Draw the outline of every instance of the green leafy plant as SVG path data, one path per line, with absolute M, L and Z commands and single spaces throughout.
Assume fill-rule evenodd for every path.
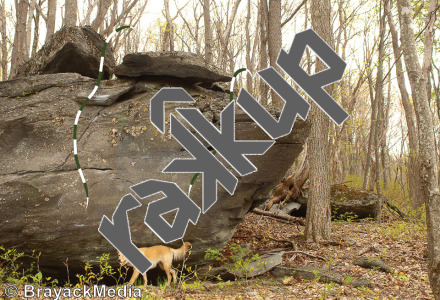
M 348 284 L 353 281 L 353 278 L 350 276 L 348 276 L 344 278 L 344 283 L 347 284 Z
M 75 274 L 78 279 L 77 287 L 81 287 L 84 285 L 90 285 L 99 284 L 104 278 L 109 277 L 115 280 L 116 286 L 124 282 L 126 277 L 128 268 L 126 266 L 120 267 L 119 272 L 113 269 L 113 268 L 108 262 L 111 254 L 107 253 L 100 256 L 96 258 L 99 265 L 99 269 L 96 273 L 93 266 L 89 263 L 86 263 L 84 267 L 83 267 L 85 274 Z
M 327 299 L 327 298 L 331 292 L 332 294 L 333 292 L 333 290 L 335 286 L 335 283 L 333 282 L 331 282 L 327 284 L 326 283 L 325 288 L 322 294 L 323 294 L 322 300 L 323 299 Z
M 41 252 L 32 251 L 32 253 L 28 254 L 21 252 L 14 248 L 10 249 L 0 246 L 0 283 L 31 284 L 43 286 L 44 285 L 54 285 L 58 283 L 58 279 L 51 279 L 51 277 L 44 277 L 42 273 L 39 269 L 39 259 L 41 255 Z
M 358 215 L 352 212 L 339 213 L 336 211 L 340 208 L 336 205 L 332 205 L 334 206 L 334 212 L 332 215 L 332 220 L 336 222 L 347 222 L 351 223 L 351 222 L 359 217 Z
M 223 256 L 219 250 L 210 248 L 205 251 L 205 259 L 213 260 L 220 263 L 225 264 L 232 270 L 239 274 L 243 274 L 240 276 L 247 280 L 250 272 L 254 270 L 254 267 L 249 265 L 254 262 L 258 262 L 256 267 L 260 266 L 261 259 L 258 254 L 252 254 L 252 251 L 250 249 L 242 247 L 239 245 L 234 243 L 229 246 L 233 253 L 229 259 Z M 211 270 L 211 265 L 208 269 Z
M 319 282 L 320 278 L 319 273 L 319 271 L 315 269 L 312 271 L 315 276 L 315 277 L 314 281 L 317 282 Z
M 205 256 L 203 257 L 207 260 L 213 260 L 217 262 L 224 262 L 225 260 L 225 259 L 221 253 L 218 249 L 213 249 L 209 248 L 205 251 Z

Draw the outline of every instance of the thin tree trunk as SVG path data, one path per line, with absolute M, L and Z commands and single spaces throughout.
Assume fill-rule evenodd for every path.
M 408 160 L 408 179 L 409 195 L 412 200 L 413 206 L 416 209 L 422 205 L 423 203 L 419 171 L 418 154 L 418 138 L 415 114 L 413 105 L 410 101 L 406 88 L 403 67 L 400 57 L 401 50 L 398 44 L 398 35 L 392 17 L 389 2 L 385 5 L 385 9 L 391 34 L 393 51 L 395 60 L 396 76 L 401 97 L 401 101 L 405 112 L 405 117 L 408 130 L 409 149 Z
M 112 0 L 99 0 L 98 6 L 98 10 L 97 15 L 93 22 L 92 22 L 91 26 L 94 30 L 98 31 L 98 30 L 101 26 L 103 23 L 108 10 L 112 3 Z
M 19 66 L 25 61 L 26 57 L 26 47 L 27 49 L 26 40 L 26 26 L 29 3 L 27 0 L 20 0 L 16 9 L 16 14 L 17 22 L 16 26 L 12 53 L 11 58 L 11 67 L 9 75 L 10 80 L 15 75 L 17 71 Z
M 164 40 L 162 48 L 163 51 L 174 51 L 174 46 L 173 29 L 173 25 L 171 15 L 170 16 L 169 0 L 164 0 L 165 16 L 167 21 L 164 34 Z
M 78 4 L 77 0 L 65 0 L 65 16 L 64 20 L 65 26 L 76 26 L 77 22 L 78 14 Z
M 83 26 L 86 25 L 90 25 L 90 17 L 93 10 L 96 5 L 97 5 L 98 1 L 99 0 L 88 0 L 88 8 L 86 14 L 84 18 L 81 22 L 82 27 Z
M 267 0 L 260 0 L 259 6 L 260 22 L 259 28 L 260 38 L 260 49 L 259 54 L 260 52 L 259 63 L 259 70 L 267 69 L 267 40 L 268 42 L 267 33 L 267 26 L 268 28 L 267 21 L 268 12 L 267 5 Z M 266 104 L 267 104 L 268 94 L 268 87 L 260 77 L 259 82 L 260 102 Z
M 5 8 L 6 4 L 5 1 L 7 0 L 3 0 L 0 4 L 0 32 L 2 36 L 1 45 L 1 68 L 2 72 L 1 76 L 2 80 L 7 80 L 8 76 L 7 66 L 8 64 L 8 51 L 7 46 L 6 25 L 6 12 Z
M 281 0 L 269 0 L 268 26 L 268 42 L 270 65 L 281 74 L 282 74 L 281 68 L 276 63 L 282 45 L 281 26 Z M 278 107 L 282 107 L 283 102 L 280 96 L 273 90 L 271 90 L 272 105 Z
M 233 23 L 238 9 L 239 3 L 240 5 L 241 0 L 236 0 L 233 7 L 231 16 L 227 21 L 226 28 L 224 33 L 221 37 L 221 43 L 222 47 L 219 58 L 219 61 L 222 66 L 223 69 L 227 68 L 226 67 L 226 54 L 228 46 Z
M 251 0 L 247 0 L 247 13 L 245 26 L 246 44 L 246 66 L 251 72 L 253 71 L 251 65 L 251 42 L 249 29 L 250 25 L 251 11 Z M 246 87 L 249 93 L 253 94 L 253 84 L 252 80 L 253 78 L 247 72 L 246 76 L 247 82 Z
M 376 190 L 379 197 L 379 200 L 377 204 L 376 215 L 379 222 L 381 221 L 382 203 L 380 180 L 381 175 L 380 168 L 380 137 L 379 130 L 381 121 L 379 119 L 380 113 L 383 109 L 384 96 L 383 95 L 383 64 L 385 52 L 384 50 L 385 28 L 385 14 L 382 14 L 383 9 L 382 2 L 380 2 L 379 13 L 380 25 L 379 36 L 380 34 L 379 47 L 379 53 L 377 70 L 376 81 L 376 89 L 375 98 L 376 111 L 375 120 L 373 124 L 371 124 L 375 126 L 375 133 L 374 138 L 375 148 L 376 172 L 375 176 L 376 180 Z
M 435 82 L 434 72 L 432 69 L 432 78 L 434 85 L 434 91 L 436 100 L 437 114 L 440 121 L 440 82 L 439 82 L 436 87 Z M 437 74 L 437 78 L 440 78 L 440 68 L 436 67 L 436 66 L 433 61 L 433 66 L 436 70 L 438 75 Z
M 366 159 L 366 164 L 364 172 L 364 174 L 363 189 L 367 189 L 368 183 L 370 179 L 371 165 L 371 158 L 373 150 L 373 146 L 376 127 L 374 124 L 377 114 L 377 108 L 375 99 L 374 94 L 374 90 L 371 75 L 371 69 L 367 72 L 369 72 L 368 76 L 369 92 L 371 103 L 372 110 L 371 114 L 370 127 L 370 133 L 369 137 L 367 154 Z
M 432 66 L 432 59 L 433 43 L 434 31 L 433 31 L 436 18 L 436 11 L 438 3 L 438 0 L 429 0 L 429 7 L 427 15 L 425 22 L 425 26 L 426 30 L 424 32 L 424 51 L 422 69 L 423 76 L 426 78 L 426 86 L 427 96 L 428 102 L 431 98 L 431 86 L 429 78 L 429 74 L 431 70 Z
M 422 68 L 419 63 L 413 29 L 412 10 L 411 2 L 408 0 L 397 0 L 401 32 L 402 45 L 406 68 L 408 73 L 417 120 L 418 120 L 419 140 L 419 156 L 421 165 L 420 174 L 423 195 L 426 211 L 428 250 L 428 273 L 431 286 L 435 299 L 440 299 L 440 229 L 440 195 L 438 181 L 438 160 L 435 150 L 434 125 L 432 121 L 432 116 L 427 97 L 426 84 L 427 79 L 422 72 Z M 425 51 L 433 46 L 426 45 L 432 43 L 432 40 L 425 40 L 425 48 L 424 58 L 429 54 Z M 426 30 L 433 30 L 434 16 L 430 21 Z
M 35 12 L 35 16 L 34 36 L 33 42 L 32 46 L 31 57 L 35 55 L 38 49 L 39 35 L 39 27 L 40 13 L 38 9 Z M 40 7 L 42 3 L 41 0 L 39 0 L 38 6 L 39 5 Z
M 49 38 L 53 35 L 55 31 L 56 15 L 57 0 L 48 0 L 48 9 L 47 16 L 46 29 L 46 33 L 45 42 L 47 42 Z
M 381 125 L 382 131 L 381 129 L 382 134 L 381 139 L 381 155 L 383 182 L 384 190 L 388 190 L 388 178 L 389 178 L 387 169 L 389 170 L 387 162 L 388 154 L 387 142 L 386 135 L 388 128 L 389 115 L 391 99 L 391 77 L 388 77 L 388 84 L 386 101 L 385 106 L 386 104 L 386 110 L 384 106 L 384 108 L 381 112 L 380 116 L 382 120 Z M 391 61 L 392 60 L 388 59 L 388 70 L 392 69 L 391 68 Z
M 305 237 L 307 241 L 313 241 L 318 242 L 330 239 L 331 227 L 330 192 L 330 157 L 328 144 L 329 124 L 329 119 L 325 112 L 313 104 L 310 113 L 312 126 L 310 135 L 308 141 L 308 152 L 310 173 L 309 178 L 310 183 L 309 202 L 306 217 Z M 320 0 L 316 1 L 311 1 L 311 11 L 312 27 L 331 47 L 333 44 L 332 40 L 331 17 L 331 5 L 330 0 Z M 315 73 L 326 68 L 323 62 L 318 60 L 315 65 Z M 326 87 L 327 92 L 331 94 L 333 85 Z
M 25 53 L 26 59 L 28 59 L 30 54 L 30 49 L 32 34 L 32 24 L 34 15 L 35 5 L 36 4 L 35 1 L 37 0 L 30 0 L 30 5 L 26 27 L 26 44 Z
M 208 63 L 212 63 L 212 36 L 211 27 L 210 6 L 210 0 L 204 0 L 203 13 L 204 11 L 204 20 L 205 48 L 205 59 Z

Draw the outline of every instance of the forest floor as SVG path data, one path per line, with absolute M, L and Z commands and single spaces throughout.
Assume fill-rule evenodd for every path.
M 353 281 L 361 278 L 369 280 L 370 285 L 356 288 L 346 284 L 322 283 L 317 280 L 290 277 L 276 278 L 270 271 L 257 277 L 232 281 L 208 281 L 198 278 L 188 278 L 178 288 L 161 286 L 148 286 L 143 293 L 143 299 L 409 299 L 434 299 L 429 285 L 426 252 L 426 228 L 422 222 L 403 222 L 387 212 L 380 224 L 373 220 L 332 221 L 331 243 L 306 243 L 303 233 L 304 226 L 285 223 L 269 217 L 248 213 L 225 248 L 222 252 L 223 257 L 230 257 L 235 244 L 249 247 L 252 253 L 265 253 L 282 248 L 286 251 L 292 250 L 292 243 L 297 253 L 284 253 L 281 266 L 288 267 L 310 266 L 327 269 Z M 386 273 L 376 269 L 367 269 L 354 265 L 354 260 L 361 255 L 371 258 L 378 258 L 393 268 L 395 273 Z M 7 299 L 2 295 L 5 285 L 1 284 L 0 299 Z M 288 240 L 283 242 L 278 240 Z
M 252 243 L 252 251 L 257 253 L 292 245 L 288 243 L 275 241 L 274 239 L 294 241 L 297 249 L 311 255 L 323 257 L 327 261 L 300 254 L 284 254 L 282 266 L 288 267 L 307 266 L 327 268 L 340 274 L 345 278 L 349 277 L 354 279 L 365 278 L 372 284 L 368 287 L 356 287 L 307 280 L 300 278 L 276 278 L 269 272 L 256 278 L 226 282 L 215 283 L 199 281 L 186 285 L 185 291 L 169 289 L 163 290 L 148 286 L 148 299 L 233 299 L 434 299 L 429 285 L 426 254 L 426 230 L 422 223 L 414 223 L 401 221 L 389 215 L 384 217 L 384 221 L 380 224 L 372 220 L 350 221 L 340 221 L 332 222 L 331 243 L 306 243 L 302 231 L 305 227 L 283 223 L 273 219 L 252 213 L 248 213 L 223 252 L 226 256 L 230 251 L 230 245 L 234 243 L 241 245 Z M 352 264 L 360 253 L 364 256 L 380 259 L 394 269 L 393 274 L 373 269 L 366 269 Z

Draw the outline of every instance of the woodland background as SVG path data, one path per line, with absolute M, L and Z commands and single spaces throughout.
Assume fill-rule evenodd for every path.
M 276 62 L 280 48 L 288 50 L 295 33 L 311 27 L 348 63 L 342 80 L 326 88 L 333 97 L 350 115 L 343 125 L 337 126 L 321 111 L 314 106 L 308 117 L 313 124 L 307 147 L 299 163 L 306 161 L 309 174 L 310 204 L 307 214 L 305 236 L 308 241 L 321 242 L 331 239 L 331 220 L 329 212 L 329 191 L 332 184 L 345 183 L 382 194 L 389 198 L 416 222 L 426 224 L 429 278 L 435 299 L 440 299 L 440 208 L 439 180 L 440 124 L 440 69 L 439 0 L 400 0 L 396 1 L 336 0 L 303 1 L 259 0 L 225 0 L 221 1 L 199 0 L 150 1 L 146 0 L 59 0 L 0 0 L 0 46 L 1 80 L 13 79 L 19 65 L 35 54 L 52 34 L 63 26 L 88 25 L 106 37 L 117 27 L 129 24 L 135 31 L 124 30 L 111 41 L 118 64 L 126 53 L 149 51 L 180 51 L 193 52 L 231 74 L 243 66 L 254 72 L 271 66 L 282 73 Z M 282 108 L 282 101 L 261 79 L 247 75 L 239 77 L 238 87 L 244 87 L 262 102 Z M 326 68 L 308 49 L 301 65 L 311 74 Z M 290 83 L 300 90 L 291 79 L 285 76 Z

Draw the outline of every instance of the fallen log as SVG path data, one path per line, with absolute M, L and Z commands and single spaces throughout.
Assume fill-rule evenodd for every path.
M 360 257 L 355 260 L 354 264 L 361 267 L 365 268 L 376 269 L 385 272 L 390 273 L 394 273 L 393 268 L 388 265 L 379 259 L 377 258 Z
M 253 212 L 257 214 L 258 214 L 275 218 L 283 220 L 289 221 L 305 226 L 305 223 L 303 219 L 286 215 L 281 215 L 276 213 L 260 210 L 262 209 L 255 208 L 251 211 Z

